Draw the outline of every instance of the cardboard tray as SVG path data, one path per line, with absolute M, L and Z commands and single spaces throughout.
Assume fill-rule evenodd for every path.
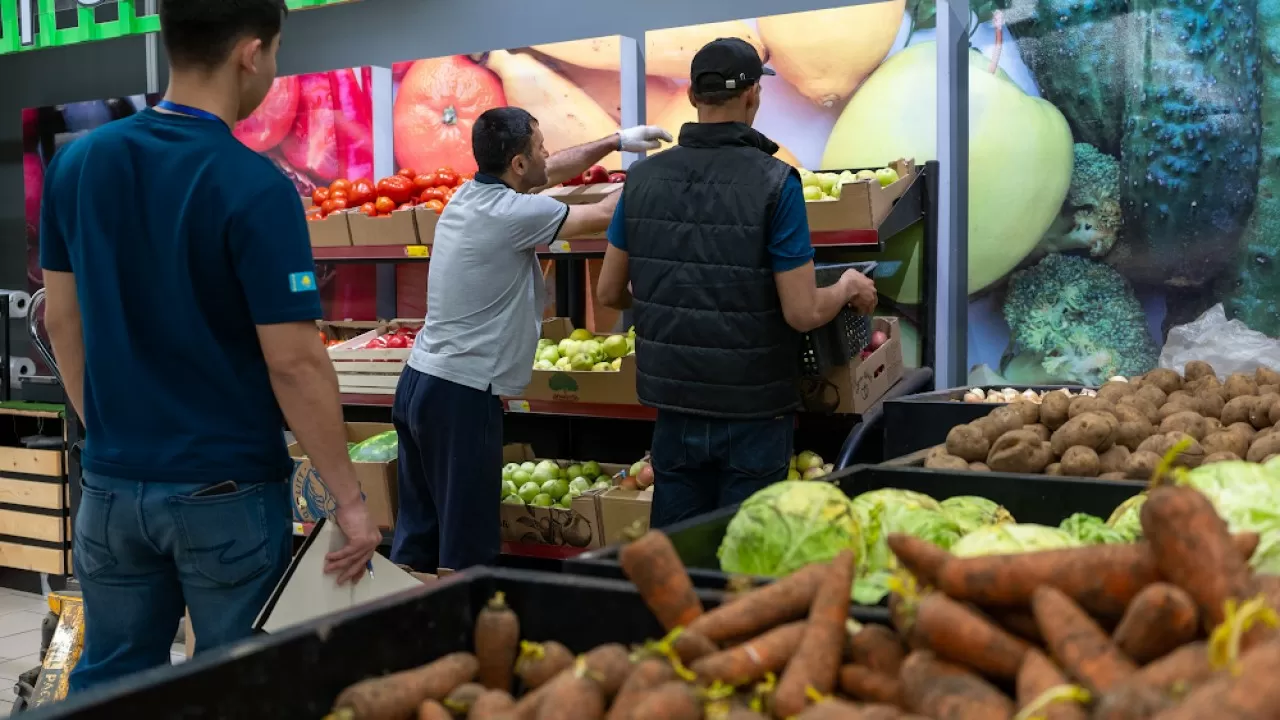
M 549 370 L 533 370 L 530 383 L 518 398 L 529 400 L 546 400 L 593 403 L 638 405 L 635 356 L 630 355 L 623 357 L 620 370 L 605 372 Z M 566 318 L 554 318 L 543 322 L 541 337 L 557 341 L 569 336 L 573 332 L 572 322 Z
M 916 180 L 920 172 L 913 159 L 900 159 L 886 164 L 898 172 L 899 180 L 883 188 L 876 181 L 860 181 L 843 183 L 841 190 L 841 197 L 835 200 L 807 201 L 805 205 L 811 232 L 823 232 L 856 229 L 876 229 L 886 220 L 898 199 L 902 197 Z
M 143 672 L 96 691 L 75 695 L 38 713 L 43 718 L 143 717 L 154 720 L 201 717 L 245 720 L 324 717 L 343 688 L 362 679 L 419 666 L 452 652 L 473 650 L 474 618 L 498 590 L 520 619 L 521 636 L 536 641 L 555 639 L 579 654 L 606 642 L 637 643 L 661 637 L 664 633 L 630 582 L 495 568 L 475 568 L 348 612 L 271 636 L 261 636 L 200 656 L 190 662 Z M 887 612 L 862 608 L 854 617 L 863 622 L 888 623 Z M 701 590 L 700 597 L 707 608 L 719 605 L 725 594 Z
M 967 390 L 977 386 L 984 390 L 1000 390 L 1010 386 L 1020 390 L 1050 391 L 1065 388 L 1075 391 L 1081 390 L 1081 386 L 1047 385 L 1015 386 L 1004 385 L 979 385 L 933 391 L 888 400 L 884 404 L 884 457 L 895 458 L 944 443 L 951 428 L 985 417 L 993 410 L 1008 403 L 966 403 L 961 400 Z
M 980 495 L 1007 508 L 1017 521 L 1055 526 L 1074 513 L 1083 512 L 1106 518 L 1121 503 L 1146 489 L 1146 483 L 1134 481 L 1111 482 L 1089 479 L 995 473 L 934 471 L 921 468 L 862 465 L 839 471 L 827 477 L 851 497 L 872 490 L 886 488 L 906 489 L 924 493 L 939 500 L 962 495 Z M 689 571 L 697 588 L 724 589 L 730 575 L 721 571 L 716 553 L 738 508 L 733 506 L 681 522 L 665 530 Z M 618 560 L 619 544 L 566 559 L 565 572 L 611 578 L 623 578 Z

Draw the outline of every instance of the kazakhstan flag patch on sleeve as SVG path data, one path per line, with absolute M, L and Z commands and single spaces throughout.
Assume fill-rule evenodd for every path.
M 314 272 L 297 272 L 289 275 L 290 290 L 294 293 L 317 291 L 317 285 Z

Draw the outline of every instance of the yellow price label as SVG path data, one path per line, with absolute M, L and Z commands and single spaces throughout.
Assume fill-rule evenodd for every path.
M 550 252 L 555 253 L 570 253 L 572 250 L 569 241 L 560 240 L 552 242 L 549 247 Z
M 406 257 L 421 258 L 428 258 L 430 255 L 430 246 L 420 245 L 405 246 L 405 253 Z
M 305 536 L 306 534 L 305 528 L 303 524 L 295 522 L 293 525 L 293 532 L 295 536 Z
M 527 413 L 531 412 L 528 401 L 522 400 L 510 400 L 508 403 L 508 409 L 510 412 L 521 413 Z

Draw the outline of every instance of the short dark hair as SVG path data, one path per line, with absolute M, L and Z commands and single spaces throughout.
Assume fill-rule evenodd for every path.
M 530 153 L 532 149 L 532 137 L 537 121 L 529 112 L 517 107 L 503 107 L 487 110 L 474 122 L 472 133 L 472 148 L 479 172 L 497 177 L 505 173 L 516 156 Z
M 718 90 L 701 93 L 694 92 L 693 97 L 694 104 L 698 106 L 706 106 L 717 107 L 722 106 L 740 97 L 748 91 L 754 84 L 735 89 Z
M 159 9 L 161 36 L 171 63 L 174 67 L 210 69 L 222 63 L 236 42 L 245 37 L 257 38 L 268 44 L 278 36 L 287 10 L 285 0 L 160 0 Z

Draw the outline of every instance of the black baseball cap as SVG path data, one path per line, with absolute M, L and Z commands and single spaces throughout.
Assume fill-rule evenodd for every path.
M 712 41 L 700 49 L 692 60 L 690 77 L 694 92 L 701 93 L 740 89 L 756 83 L 765 75 L 776 75 L 773 70 L 764 66 L 762 59 L 754 46 L 739 38 L 721 38 Z

